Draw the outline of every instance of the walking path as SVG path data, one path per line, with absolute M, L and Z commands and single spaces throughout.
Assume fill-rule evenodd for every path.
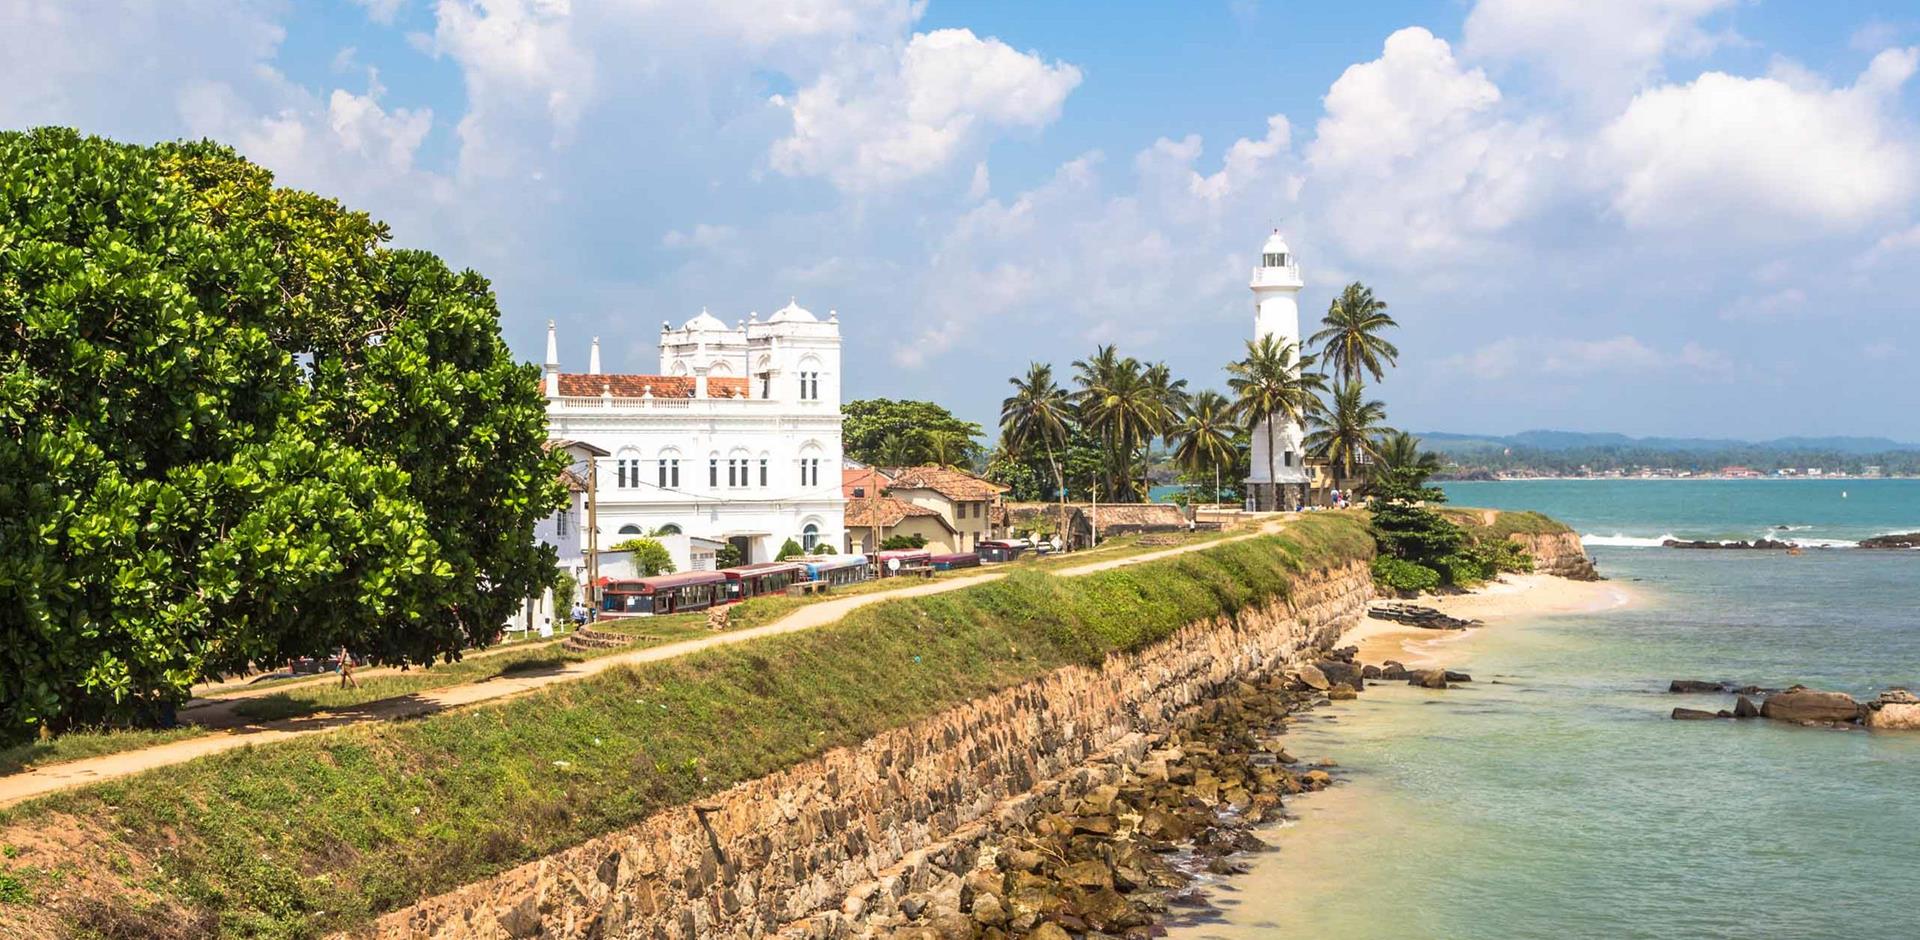
M 670 659 L 705 650 L 828 625 L 862 607 L 891 600 L 944 593 L 1007 577 L 1003 570 L 886 591 L 846 596 L 804 606 L 777 621 L 754 627 L 541 669 L 493 677 L 473 683 L 424 691 L 308 716 L 254 723 L 217 733 L 114 754 L 48 765 L 0 778 L 0 807 L 61 790 L 117 778 L 250 745 L 273 742 L 365 723 L 418 717 L 463 706 L 504 699 L 557 683 L 590 677 L 608 669 Z M 1054 576 L 1075 577 L 1156 560 L 1277 531 L 1287 517 L 1280 517 L 1253 532 L 1056 570 Z

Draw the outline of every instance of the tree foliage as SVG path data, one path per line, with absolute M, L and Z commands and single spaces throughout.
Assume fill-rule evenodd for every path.
M 806 555 L 805 549 L 794 538 L 788 538 L 783 543 L 776 556 L 776 560 L 785 561 L 797 557 L 802 557 Z
M 559 506 L 558 461 L 542 453 L 546 417 L 536 369 L 515 363 L 499 335 L 495 299 L 479 274 L 454 272 L 428 253 L 385 249 L 386 226 L 326 198 L 273 185 L 271 173 L 210 142 L 137 147 L 52 129 L 0 135 L 0 737 L 82 722 L 118 721 L 163 709 L 203 677 L 344 647 L 380 660 L 420 662 L 494 639 L 520 600 L 554 581 L 553 553 L 532 540 L 533 523 Z
M 658 539 L 647 537 L 629 538 L 612 546 L 611 551 L 632 553 L 632 560 L 635 570 L 643 577 L 674 573 L 676 569 L 668 549 Z
M 945 408 L 930 402 L 910 400 L 867 399 L 848 402 L 843 406 L 842 444 L 846 457 L 871 466 L 915 466 L 929 463 L 972 466 L 980 455 L 980 447 L 976 440 L 983 432 L 978 424 L 962 421 Z
M 1382 378 L 1385 368 L 1396 364 L 1399 349 L 1379 334 L 1398 325 L 1386 312 L 1388 305 L 1375 297 L 1370 289 L 1358 281 L 1346 286 L 1332 302 L 1319 330 L 1308 341 L 1321 347 L 1321 361 L 1333 370 L 1341 385 L 1359 383 L 1369 374 L 1376 381 Z

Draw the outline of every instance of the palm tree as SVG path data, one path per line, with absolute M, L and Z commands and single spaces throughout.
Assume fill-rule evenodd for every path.
M 1325 364 L 1333 367 L 1342 384 L 1360 381 L 1364 372 L 1377 381 L 1382 377 L 1384 366 L 1395 365 L 1398 349 L 1379 334 L 1384 330 L 1398 325 L 1386 312 L 1388 304 L 1375 298 L 1371 290 L 1358 282 L 1351 283 L 1332 302 L 1322 322 L 1323 328 L 1308 341 L 1320 347 Z
M 972 456 L 973 440 L 961 431 L 949 429 L 935 429 L 919 432 L 925 451 L 931 462 L 945 466 L 956 466 Z
M 1163 361 L 1147 367 L 1143 373 L 1143 381 L 1147 384 L 1151 396 L 1158 406 L 1149 435 L 1142 442 L 1142 469 L 1141 478 L 1150 495 L 1149 471 L 1151 439 L 1156 436 L 1166 439 L 1169 431 L 1178 423 L 1188 402 L 1187 379 L 1174 380 L 1170 369 Z
M 1334 469 L 1335 487 L 1345 489 L 1345 481 L 1358 475 L 1358 467 L 1381 457 L 1375 439 L 1393 431 L 1381 424 L 1385 417 L 1385 406 L 1381 401 L 1365 399 L 1362 385 L 1357 381 L 1350 381 L 1334 391 L 1330 407 L 1317 408 L 1310 417 L 1312 429 L 1305 442 L 1311 454 Z
M 1149 382 L 1136 361 L 1130 358 L 1120 361 L 1120 367 L 1103 384 L 1092 388 L 1082 405 L 1082 420 L 1106 441 L 1111 459 L 1111 475 L 1108 490 L 1118 496 L 1122 489 L 1131 489 L 1131 459 L 1136 448 L 1144 447 L 1165 425 L 1165 409 L 1159 394 Z
M 1215 503 L 1219 501 L 1221 467 L 1232 465 L 1237 455 L 1233 436 L 1235 429 L 1232 404 L 1218 392 L 1206 390 L 1190 397 L 1184 408 L 1181 420 L 1169 429 L 1169 438 L 1175 447 L 1174 458 L 1179 465 L 1191 472 L 1205 473 L 1210 468 L 1215 476 Z
M 1017 391 L 1003 401 L 1000 423 L 1004 442 L 1010 454 L 1023 459 L 1028 448 L 1036 444 L 1043 448 L 1055 478 L 1057 497 L 1061 502 L 1064 518 L 1065 484 L 1057 452 L 1065 447 L 1069 434 L 1069 423 L 1073 420 L 1072 408 L 1065 392 L 1053 379 L 1051 366 L 1033 362 L 1024 379 L 1017 377 L 1008 380 Z
M 1247 342 L 1247 358 L 1228 364 L 1229 388 L 1233 392 L 1235 413 L 1250 431 L 1265 423 L 1266 429 L 1269 485 L 1275 487 L 1274 505 L 1278 506 L 1275 458 L 1276 446 L 1275 425 L 1281 423 L 1298 424 L 1315 411 L 1319 401 L 1315 394 L 1325 386 L 1322 376 L 1305 371 L 1314 363 L 1314 356 L 1299 354 L 1295 344 L 1268 335 Z
M 1381 436 L 1376 443 L 1380 464 L 1385 470 L 1410 473 L 1423 480 L 1440 470 L 1442 466 L 1440 457 L 1431 451 L 1421 450 L 1421 439 L 1406 431 L 1392 431 Z

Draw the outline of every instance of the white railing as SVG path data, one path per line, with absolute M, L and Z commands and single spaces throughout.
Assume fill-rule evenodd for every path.
M 784 404 L 778 400 L 750 398 L 710 398 L 702 399 L 671 397 L 652 397 L 562 396 L 549 399 L 550 409 L 587 410 L 644 410 L 679 411 L 692 410 L 697 407 L 733 410 L 762 410 L 776 408 Z
M 1253 269 L 1251 280 L 1256 285 L 1276 284 L 1281 285 L 1294 285 L 1302 283 L 1298 264 L 1290 264 L 1283 268 L 1276 268 L 1260 267 Z

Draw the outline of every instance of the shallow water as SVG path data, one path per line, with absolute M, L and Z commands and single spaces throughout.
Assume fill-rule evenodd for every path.
M 1339 787 L 1289 804 L 1300 821 L 1266 834 L 1279 846 L 1221 892 L 1222 919 L 1173 931 L 1174 938 L 1263 938 L 1305 931 L 1321 937 L 1842 937 L 1918 935 L 1913 854 L 1920 845 L 1920 735 L 1816 730 L 1765 722 L 1674 722 L 1666 716 L 1673 706 L 1729 707 L 1732 696 L 1675 696 L 1663 691 L 1671 678 L 1709 678 L 1773 686 L 1799 681 L 1868 696 L 1889 685 L 1920 687 L 1920 553 L 1837 550 L 1796 555 L 1596 546 L 1601 570 L 1641 596 L 1632 608 L 1506 622 L 1458 640 L 1449 652 L 1477 681 L 1441 692 L 1385 684 L 1309 718 L 1294 731 L 1290 752 L 1338 760 Z M 1761 482 L 1765 504 L 1732 500 L 1728 519 L 1660 517 L 1679 501 L 1692 505 L 1725 497 L 1619 488 L 1724 487 L 1725 483 L 1632 483 L 1480 484 L 1454 498 L 1464 504 L 1539 508 L 1585 528 L 1613 520 L 1625 530 L 1717 538 L 1802 501 L 1800 517 L 1831 538 L 1858 537 L 1920 521 L 1920 488 L 1911 481 L 1849 482 L 1850 498 L 1867 485 L 1887 485 L 1880 520 L 1813 511 L 1824 495 L 1790 492 L 1830 484 Z M 1614 494 L 1578 490 L 1560 507 L 1550 498 L 1554 487 L 1613 487 Z

